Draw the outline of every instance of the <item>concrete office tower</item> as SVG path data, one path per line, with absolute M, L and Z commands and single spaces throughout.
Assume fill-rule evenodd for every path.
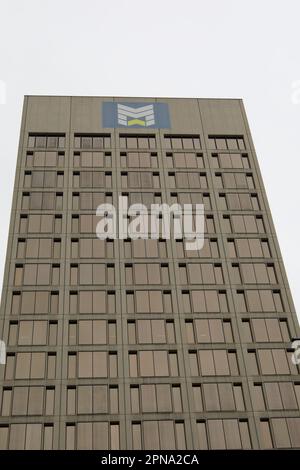
M 300 380 L 298 366 L 293 364 L 291 342 L 300 335 L 296 316 L 242 101 L 221 99 L 173 99 L 27 96 L 24 102 L 0 319 L 0 338 L 5 341 L 7 349 L 6 365 L 0 365 L 0 448 L 8 449 L 226 449 L 300 448 Z M 184 239 L 133 240 L 129 238 L 100 240 L 95 235 L 97 205 L 105 202 L 117 204 L 118 195 L 128 195 L 129 203 L 203 203 L 205 207 L 205 244 L 201 251 L 186 251 Z

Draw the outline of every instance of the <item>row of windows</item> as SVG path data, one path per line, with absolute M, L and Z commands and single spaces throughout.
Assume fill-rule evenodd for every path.
M 16 387 L 3 387 L 1 405 L 1 416 L 41 416 L 54 414 L 55 398 L 55 386 L 14 386 Z M 119 414 L 119 391 L 116 385 L 107 386 L 108 385 L 80 385 L 67 387 L 66 406 L 66 415 L 109 414 Z M 132 414 L 149 413 L 179 413 L 183 411 L 181 388 L 179 384 L 160 384 L 152 384 L 130 385 L 130 410 Z M 195 412 L 232 412 L 245 410 L 245 405 L 242 384 L 238 383 L 215 383 L 211 382 L 192 384 L 194 402 L 192 406 Z M 300 382 L 278 382 L 250 383 L 250 389 L 252 402 L 255 411 L 287 411 L 300 410 Z
M 90 135 L 84 134 L 75 134 L 74 141 L 75 148 L 107 148 L 111 146 L 111 139 L 110 134 L 94 134 Z M 201 143 L 198 135 L 164 135 L 164 141 L 166 148 L 184 149 L 188 150 L 201 148 Z M 156 145 L 156 140 L 154 135 L 128 134 L 120 134 L 120 148 L 154 148 Z M 66 144 L 64 134 L 55 135 L 51 134 L 44 135 L 31 133 L 28 138 L 28 147 L 35 147 L 48 148 L 62 147 Z M 244 140 L 242 136 L 209 136 L 209 147 L 213 149 L 245 150 L 245 145 Z
M 5 380 L 22 379 L 54 379 L 56 375 L 56 368 L 57 364 L 55 352 L 20 352 L 16 353 L 8 353 L 4 372 Z M 118 374 L 117 352 L 111 351 L 73 351 L 68 353 L 68 361 L 67 374 L 69 379 L 100 378 L 116 378 Z M 171 350 L 142 350 L 128 352 L 129 364 L 129 377 L 176 377 L 180 375 L 178 362 L 177 351 Z M 191 376 L 195 377 L 202 376 L 239 376 L 240 370 L 236 349 L 201 349 L 188 351 Z M 291 351 L 278 348 L 276 349 L 249 349 L 246 353 L 246 367 L 249 375 L 298 375 L 298 367 L 291 362 Z
M 95 210 L 101 204 L 107 203 L 112 205 L 113 201 L 113 195 L 109 192 L 90 192 L 83 191 L 72 193 L 72 210 Z M 258 198 L 256 194 L 247 194 L 243 193 L 237 194 L 228 193 L 225 195 L 219 193 L 219 199 L 222 210 L 257 210 L 259 206 Z M 48 209 L 55 209 L 61 207 L 63 193 L 45 193 L 47 197 L 43 197 L 43 193 L 37 192 L 33 193 L 23 193 L 22 204 L 22 209 L 30 208 L 35 209 L 43 208 Z M 178 204 L 182 205 L 187 204 L 203 204 L 206 211 L 211 209 L 211 201 L 210 194 L 205 192 L 190 193 L 180 192 L 170 192 L 171 204 Z M 128 193 L 122 192 L 122 196 L 128 197 L 128 205 L 140 203 L 150 208 L 151 204 L 162 204 L 162 196 L 161 192 L 146 192 L 141 193 L 136 191 Z M 47 201 L 48 196 L 51 200 Z
M 104 203 L 113 204 L 113 198 L 112 193 L 108 192 L 91 192 L 81 191 L 81 192 L 72 192 L 72 206 L 73 210 L 92 210 L 97 208 L 97 206 Z M 211 210 L 211 205 L 210 194 L 205 192 L 199 192 L 195 193 L 191 192 L 187 193 L 183 192 L 180 193 L 176 192 L 171 192 L 170 195 L 171 199 L 171 203 L 188 204 L 204 204 L 205 210 Z M 129 205 L 140 203 L 144 205 L 148 208 L 150 208 L 151 204 L 162 204 L 162 196 L 161 192 L 144 192 L 142 193 L 134 191 L 136 192 L 122 192 L 122 196 L 127 197 Z
M 77 290 L 70 292 L 70 313 L 77 314 L 95 314 L 115 313 L 115 290 Z M 171 290 L 139 290 L 126 290 L 127 313 L 173 313 Z M 204 290 L 206 289 L 181 290 L 184 313 L 204 313 L 208 312 L 215 313 L 229 312 L 226 290 Z M 13 291 L 11 314 L 57 313 L 59 293 L 55 291 Z M 242 313 L 251 312 L 268 312 L 272 313 L 283 312 L 283 307 L 280 290 L 237 290 L 235 296 L 238 310 Z
M 161 184 L 159 172 L 139 171 L 121 171 L 121 183 L 123 188 L 145 188 L 160 188 Z M 105 188 L 112 186 L 112 171 L 73 171 L 73 188 L 85 187 L 96 188 L 98 187 Z M 24 187 L 27 188 L 44 187 L 42 188 L 56 187 L 60 188 L 64 186 L 63 180 L 64 176 L 64 172 L 46 171 L 26 171 L 24 177 Z M 206 173 L 190 172 L 168 172 L 168 183 L 170 188 L 174 188 L 178 187 L 196 189 L 208 187 Z M 43 193 L 32 193 L 32 195 L 37 194 L 45 194 Z M 23 193 L 23 196 L 31 194 Z M 37 208 L 29 206 L 32 209 Z M 43 207 L 46 209 L 49 207 Z
M 23 320 L 9 322 L 8 342 L 9 346 L 45 345 L 52 346 L 57 344 L 58 324 L 56 320 Z M 117 326 L 115 320 L 86 319 L 88 320 L 70 320 L 68 324 L 68 345 L 113 345 L 117 343 Z M 210 319 L 197 318 L 199 319 L 185 319 L 183 337 L 190 344 L 233 343 L 235 339 L 230 319 L 222 319 L 218 318 Z M 127 320 L 128 344 L 176 344 L 176 338 L 174 320 L 168 319 L 140 319 L 136 320 Z M 240 331 L 244 342 L 248 343 L 255 342 L 261 343 L 270 342 L 290 342 L 291 338 L 287 319 L 267 318 L 255 318 L 251 319 L 242 319 Z
M 231 375 L 236 376 L 240 373 L 238 365 L 236 350 L 210 350 L 197 350 L 189 352 L 191 376 L 198 376 Z M 298 368 L 291 362 L 291 352 L 284 349 L 255 349 L 246 351 L 246 367 L 249 375 L 276 375 L 293 374 L 298 375 Z
M 94 214 L 72 214 L 71 223 L 71 232 L 75 234 L 76 233 L 91 233 L 95 234 L 96 232 L 97 225 L 99 221 L 99 217 Z M 215 228 L 214 219 L 212 215 L 205 215 L 204 222 L 204 233 L 215 233 Z M 151 227 L 151 214 L 146 214 L 143 219 L 145 226 Z M 159 234 L 164 235 L 164 230 L 163 219 L 158 216 L 158 221 L 162 220 L 158 224 Z M 191 216 L 193 228 L 195 231 L 195 214 L 192 214 Z M 135 219 L 135 215 L 127 219 L 128 225 Z M 173 225 L 171 222 L 171 230 Z M 166 233 L 168 230 L 166 227 Z M 149 237 L 150 239 L 150 232 Z
M 69 450 L 74 449 L 106 449 L 115 450 L 120 448 L 119 423 L 115 422 L 81 422 L 77 423 L 67 423 L 65 430 L 66 438 L 65 449 Z M 19 424 L 2 425 L 0 428 L 0 449 L 19 450 L 51 450 L 55 447 L 53 443 L 54 424 L 50 423 L 45 424 L 37 423 Z
M 26 154 L 26 167 L 65 167 L 65 153 L 62 151 L 28 151 Z M 73 167 L 79 167 L 110 168 L 112 165 L 112 157 L 111 152 L 86 151 L 74 152 L 73 157 Z M 203 155 L 202 153 L 186 152 L 166 152 L 166 168 L 204 168 L 205 166 Z M 137 168 L 158 168 L 158 160 L 156 152 L 121 152 L 120 157 L 121 167 L 126 168 L 134 167 Z M 232 154 L 228 153 L 220 153 L 218 154 L 212 154 L 211 159 L 212 168 L 220 168 L 225 169 L 229 168 L 236 169 L 250 169 L 249 160 L 247 154 L 242 154 L 236 153 Z
M 57 360 L 55 352 L 45 353 L 47 352 L 17 352 L 16 354 L 12 353 L 8 353 L 5 367 L 4 376 L 5 380 L 31 379 L 56 379 L 56 374 Z M 69 352 L 68 357 L 67 375 L 69 379 L 80 378 L 103 378 L 107 377 L 114 378 L 118 377 L 117 352 L 95 351 L 81 351 L 79 352 Z
M 16 386 L 3 388 L 1 404 L 1 416 L 38 416 L 53 415 L 55 412 L 55 402 L 57 399 L 54 386 Z M 117 414 L 119 411 L 119 393 L 118 386 L 96 385 L 68 386 L 66 390 L 66 409 L 62 412 L 70 415 L 95 414 Z
M 62 214 L 21 214 L 19 224 L 19 233 L 61 233 L 62 227 Z M 222 233 L 260 234 L 265 234 L 265 228 L 262 215 L 224 215 L 222 219 Z M 72 225 L 71 229 L 72 233 L 91 233 L 95 234 L 97 224 L 100 218 L 93 214 L 72 214 Z M 213 215 L 207 214 L 205 217 L 205 233 L 215 233 L 215 225 Z M 187 256 L 194 257 L 195 253 L 191 251 Z M 153 240 L 142 241 L 150 244 Z M 248 250 L 244 241 L 243 249 Z M 201 250 L 200 255 L 203 255 L 203 250 Z M 197 252 L 196 257 L 200 254 Z
M 280 291 L 276 290 L 256 290 L 246 290 L 236 291 L 235 296 L 239 312 L 281 312 L 284 310 Z M 228 311 L 227 299 L 225 291 L 207 290 L 196 290 L 186 291 L 182 290 L 182 295 L 185 312 L 224 312 Z
M 217 419 L 197 420 L 196 424 L 198 441 L 197 448 L 201 450 L 212 449 L 252 449 L 252 444 L 249 429 L 248 421 L 244 419 Z M 132 421 L 131 426 L 131 434 L 133 449 L 139 449 L 155 450 L 162 449 L 186 449 L 186 439 L 184 421 L 175 420 L 146 420 L 142 421 Z M 77 449 L 86 450 L 106 449 L 115 450 L 120 449 L 120 426 L 118 422 L 102 422 L 95 421 L 89 422 L 66 423 L 65 432 L 66 437 L 65 448 L 69 450 Z M 46 424 L 36 423 L 20 424 L 1 425 L 0 430 L 0 448 L 14 450 L 53 449 L 53 436 L 54 426 L 51 422 Z M 286 418 L 261 418 L 259 422 L 259 444 L 262 449 L 285 448 L 299 448 L 300 444 L 299 427 L 299 417 L 290 417 Z
M 43 320 L 24 320 L 17 322 L 13 321 L 9 323 L 8 346 L 24 346 L 35 345 L 52 346 L 57 344 L 58 322 L 53 320 L 49 321 Z M 86 345 L 93 344 L 98 345 L 117 344 L 117 334 L 116 321 L 96 320 L 80 320 L 78 321 L 69 321 L 68 330 L 68 341 L 69 345 L 77 345 L 75 344 Z M 164 326 L 164 321 L 157 320 L 161 324 Z M 130 338 L 129 328 L 128 324 L 128 335 Z
M 154 135 L 148 135 L 120 134 L 119 141 L 120 148 L 124 149 L 128 148 L 135 149 L 152 149 L 156 147 L 156 139 Z M 200 140 L 199 136 L 193 136 L 189 135 L 185 136 L 173 136 L 165 135 L 164 140 L 166 149 L 176 148 L 174 149 L 184 149 L 189 150 L 196 149 L 196 150 L 201 148 Z M 96 148 L 107 148 L 111 146 L 110 135 L 106 134 L 106 135 L 91 136 L 83 135 L 75 135 L 75 140 L 74 142 L 75 148 L 83 148 L 87 149 Z

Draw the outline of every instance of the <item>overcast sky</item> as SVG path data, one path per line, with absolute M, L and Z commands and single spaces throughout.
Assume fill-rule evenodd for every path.
M 1 212 L 0 235 L 0 283 L 2 283 L 18 142 L 23 95 L 28 94 L 96 95 L 243 98 L 251 128 L 296 308 L 300 312 L 299 188 L 300 184 L 300 60 L 299 56 L 300 36 L 300 0 L 250 0 L 152 0 L 148 2 L 137 0 L 1 0 L 0 13 L 1 24 L 0 31 L 0 208 Z

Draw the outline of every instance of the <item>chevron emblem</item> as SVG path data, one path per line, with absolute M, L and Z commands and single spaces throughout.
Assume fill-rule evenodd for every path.
M 155 124 L 154 109 L 153 104 L 142 106 L 135 108 L 127 106 L 122 104 L 117 104 L 118 119 L 118 123 L 124 126 L 134 126 L 138 125 L 139 126 L 146 127 L 151 126 Z

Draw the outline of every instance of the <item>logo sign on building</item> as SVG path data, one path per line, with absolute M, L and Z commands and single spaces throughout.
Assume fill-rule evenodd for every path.
M 118 128 L 122 127 L 131 128 L 170 128 L 170 122 L 168 105 L 164 103 L 158 103 L 124 102 L 120 103 L 116 102 L 104 102 L 102 108 L 102 120 L 104 128 Z

